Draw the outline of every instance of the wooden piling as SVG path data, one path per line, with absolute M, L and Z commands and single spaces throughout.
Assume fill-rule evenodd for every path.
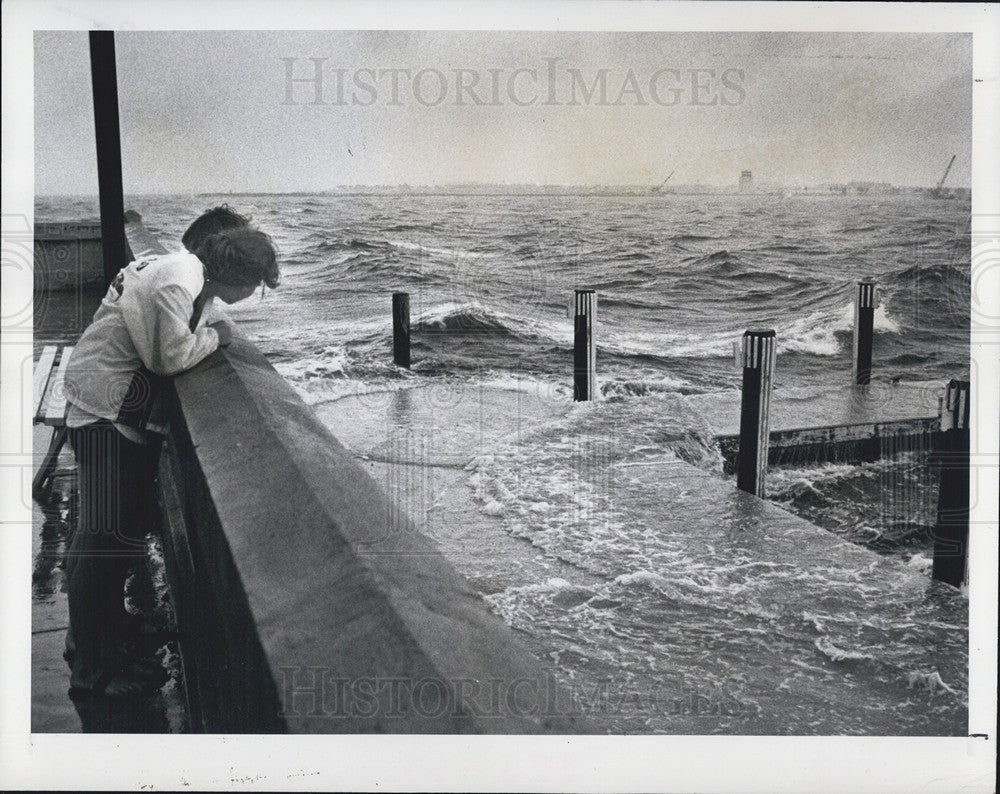
M 92 30 L 89 34 L 91 69 L 97 155 L 99 198 L 102 232 L 103 265 L 105 288 L 111 283 L 120 269 L 128 263 L 124 225 L 124 206 L 122 180 L 121 149 L 114 32 Z
M 967 579 L 968 534 L 969 530 L 970 462 L 970 383 L 966 381 L 950 380 L 942 406 L 940 444 L 933 458 L 940 464 L 940 487 L 935 535 L 932 578 L 958 587 Z
M 593 331 L 597 300 L 595 291 L 591 289 L 576 289 L 575 294 L 574 342 L 574 401 L 588 401 L 596 398 L 596 345 Z
M 393 351 L 394 363 L 398 366 L 410 368 L 411 361 L 410 354 L 410 297 L 408 293 L 402 292 L 395 292 L 392 297 L 393 335 Z
M 866 385 L 870 383 L 872 364 L 872 356 L 874 321 L 874 312 L 877 305 L 877 284 L 870 280 L 857 281 L 854 306 L 853 381 L 855 385 Z
M 737 485 L 739 489 L 763 498 L 765 494 L 764 486 L 768 455 L 769 431 L 769 413 L 776 341 L 774 330 L 746 330 L 742 342 L 742 356 L 743 376 L 739 449 L 737 460 Z

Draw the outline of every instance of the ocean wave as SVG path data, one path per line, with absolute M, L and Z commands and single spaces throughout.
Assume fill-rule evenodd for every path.
M 880 232 L 884 230 L 881 226 L 873 224 L 864 224 L 862 225 L 842 225 L 836 232 L 847 234 L 856 233 L 863 233 Z
M 853 331 L 854 319 L 854 309 L 852 304 L 845 304 L 839 312 L 814 312 L 800 319 L 794 320 L 778 328 L 776 333 L 778 353 L 787 352 L 805 353 L 818 356 L 835 356 L 842 352 L 850 342 L 850 335 Z M 900 327 L 889 314 L 889 303 L 887 299 L 883 299 L 873 316 L 873 330 L 879 333 L 896 334 L 900 333 Z
M 665 375 L 654 379 L 632 380 L 613 379 L 600 382 L 600 392 L 602 397 L 610 399 L 637 397 L 646 397 L 651 395 L 667 393 L 681 393 L 690 387 L 689 381 L 679 377 Z
M 519 373 L 490 371 L 483 376 L 476 378 L 476 384 L 485 388 L 493 388 L 538 396 L 544 399 L 569 403 L 573 395 L 573 387 L 563 382 L 556 382 L 547 380 L 537 376 L 526 375 Z
M 743 263 L 739 256 L 724 249 L 706 255 L 685 258 L 680 262 L 685 271 L 697 270 L 704 274 L 728 275 L 745 272 Z
M 306 241 L 317 240 L 306 247 L 302 253 L 315 256 L 333 253 L 364 251 L 375 251 L 379 250 L 378 244 L 353 238 L 339 239 L 332 239 L 317 233 L 312 233 L 306 236 Z
M 572 328 L 567 321 L 557 322 L 518 316 L 477 300 L 461 302 L 451 301 L 445 302 L 423 312 L 414 319 L 411 326 L 414 331 L 434 332 L 449 331 L 479 333 L 536 340 L 546 340 L 563 348 L 570 347 L 573 342 Z
M 720 239 L 716 236 L 712 235 L 690 234 L 678 234 L 670 237 L 669 241 L 673 243 L 678 243 L 699 242 Z
M 727 358 L 733 356 L 733 346 L 742 336 L 742 330 L 707 331 L 697 334 L 666 331 L 660 332 L 617 332 L 604 329 L 597 340 L 597 350 L 623 357 L 632 357 L 648 361 L 663 362 L 680 358 Z M 841 311 L 818 311 L 784 323 L 776 327 L 777 354 L 793 352 L 821 356 L 837 356 L 847 347 L 849 333 L 853 326 L 853 308 L 846 304 Z M 898 327 L 886 311 L 884 304 L 876 313 L 875 328 L 881 332 L 898 332 Z
M 484 258 L 486 254 L 461 248 L 450 248 L 428 245 L 419 241 L 395 238 L 388 238 L 384 244 L 394 249 L 428 255 L 451 263 Z
M 412 323 L 412 331 L 493 331 L 508 335 L 515 335 L 517 322 L 512 316 L 478 302 L 468 302 L 464 303 L 446 303 L 420 314 Z
M 912 287 L 916 282 L 926 285 L 930 283 L 953 286 L 967 289 L 970 281 L 970 269 L 966 267 L 961 267 L 948 263 L 936 263 L 932 264 L 915 264 L 894 272 L 887 277 L 886 283 L 892 287 L 905 286 Z

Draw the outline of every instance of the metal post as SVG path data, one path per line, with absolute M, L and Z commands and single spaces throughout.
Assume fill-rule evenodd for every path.
M 587 401 L 595 399 L 596 391 L 596 346 L 593 332 L 597 300 L 595 291 L 591 289 L 576 289 L 575 294 L 574 342 L 574 401 Z
M 764 484 L 768 457 L 769 433 L 769 413 L 773 371 L 775 362 L 775 330 L 746 330 L 742 342 L 742 352 L 743 378 L 739 448 L 737 460 L 737 485 L 739 489 L 763 498 L 765 494 Z
M 970 382 L 951 380 L 947 388 L 941 414 L 941 443 L 933 458 L 941 465 L 939 496 L 932 573 L 932 578 L 959 587 L 967 577 L 968 534 L 969 530 L 970 460 Z
M 393 337 L 393 351 L 394 363 L 398 366 L 409 368 L 411 363 L 410 352 L 410 297 L 408 293 L 398 292 L 392 295 Z
M 121 150 L 114 31 L 90 31 L 89 37 L 97 158 L 105 286 L 109 286 L 118 272 L 128 261 L 124 228 L 124 205 L 122 179 Z
M 869 279 L 857 282 L 855 295 L 853 359 L 853 381 L 855 385 L 866 385 L 870 383 L 872 360 L 874 313 L 877 303 L 877 284 Z

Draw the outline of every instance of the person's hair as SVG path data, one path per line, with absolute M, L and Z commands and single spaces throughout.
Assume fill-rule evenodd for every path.
M 244 227 L 249 225 L 249 219 L 223 204 L 205 212 L 192 223 L 185 232 L 182 238 L 183 245 L 189 252 L 195 252 L 201 245 L 207 237 L 227 229 Z
M 272 289 L 278 285 L 280 278 L 276 249 L 270 237 L 264 232 L 245 226 L 223 230 L 206 238 L 194 252 L 204 265 L 208 279 L 222 283 L 238 286 L 255 286 L 262 282 Z

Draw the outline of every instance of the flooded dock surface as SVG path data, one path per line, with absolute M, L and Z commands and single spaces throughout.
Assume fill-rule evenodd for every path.
M 967 719 L 967 599 L 915 567 L 846 541 L 773 505 L 737 491 L 732 484 L 665 451 L 653 455 L 613 428 L 607 416 L 628 411 L 620 402 L 573 405 L 563 397 L 485 388 L 450 392 L 418 388 L 343 398 L 317 407 L 320 417 L 353 452 L 502 617 L 527 638 L 528 644 L 583 708 L 598 712 L 620 732 L 852 735 L 963 735 Z
M 946 382 L 936 380 L 907 383 L 874 382 L 866 387 L 845 386 L 839 389 L 793 388 L 776 388 L 771 399 L 770 428 L 773 433 L 829 427 L 868 426 L 879 424 L 897 423 L 938 417 L 938 398 L 943 394 Z M 697 398 L 704 405 L 718 436 L 738 435 L 740 418 L 740 393 L 734 390 L 701 395 Z

